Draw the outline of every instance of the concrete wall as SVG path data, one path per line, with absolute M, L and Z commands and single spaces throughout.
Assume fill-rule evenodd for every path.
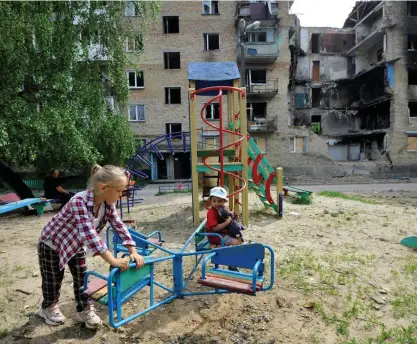
M 299 58 L 297 68 L 297 80 L 311 80 L 312 76 L 312 71 L 313 61 L 320 61 L 320 81 L 327 81 L 339 79 L 347 77 L 347 57 L 341 56 L 330 56 L 319 54 L 314 54 L 307 56 Z

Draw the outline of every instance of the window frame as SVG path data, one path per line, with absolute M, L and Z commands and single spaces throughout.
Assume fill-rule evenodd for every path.
M 131 89 L 143 89 L 145 88 L 144 83 L 144 71 L 141 70 L 140 73 L 141 73 L 141 77 L 143 85 L 144 86 L 137 86 L 137 82 L 138 74 L 136 70 L 128 70 L 126 71 L 128 82 L 128 88 Z M 135 86 L 130 86 L 130 82 L 129 73 L 135 73 Z
M 144 41 L 143 36 L 142 34 L 138 34 L 138 35 L 134 37 L 133 44 L 133 50 L 130 50 L 129 47 L 129 37 L 126 36 L 125 45 L 125 52 L 132 53 L 143 52 L 144 48 Z M 140 39 L 142 47 L 139 49 L 137 49 L 137 43 Z
M 414 1 L 408 1 L 407 4 L 407 13 L 408 17 L 415 18 L 417 17 L 417 15 L 414 15 L 416 16 L 411 15 L 411 6 Z
M 220 34 L 218 33 L 203 33 L 203 50 L 206 51 L 213 51 L 220 50 Z M 210 35 L 215 36 L 215 34 L 218 38 L 218 48 L 216 49 L 209 49 L 209 45 L 210 39 L 209 41 L 209 36 L 212 36 Z
M 247 33 L 247 40 L 246 38 L 247 43 L 266 43 L 268 42 L 268 38 L 267 31 L 251 31 Z M 265 40 L 263 41 L 259 40 L 260 33 L 261 34 L 265 34 Z
M 252 140 L 253 139 L 257 146 L 261 151 L 261 153 L 267 153 L 268 147 L 268 139 L 267 137 L 259 136 L 251 136 Z M 263 151 L 261 150 L 259 145 L 258 144 L 258 139 L 264 139 L 265 141 L 265 150 Z
M 163 33 L 168 35 L 169 34 L 176 34 L 180 33 L 180 29 L 179 16 L 164 16 L 162 17 L 163 29 Z M 177 18 L 178 22 L 178 32 L 167 32 L 165 31 L 169 31 L 168 23 L 168 18 Z
M 177 70 L 181 69 L 181 53 L 179 52 L 163 52 L 164 64 L 164 70 Z M 169 68 L 169 54 L 179 54 L 179 67 L 177 68 Z
M 167 122 L 169 123 L 165 123 L 166 127 L 166 134 L 171 134 L 179 132 L 182 132 L 182 123 L 174 122 Z M 180 130 L 178 131 L 172 131 L 172 127 L 171 126 L 173 125 L 178 125 L 180 126 Z M 169 127 L 169 131 L 167 131 L 167 126 Z
M 201 14 L 204 15 L 220 15 L 220 1 L 218 0 L 202 0 L 202 5 Z M 204 11 L 204 7 L 205 3 L 209 3 L 210 10 L 209 12 L 211 13 L 207 13 Z M 213 2 L 217 2 L 217 13 L 213 13 Z
M 146 120 L 146 108 L 145 104 L 129 104 L 128 111 L 128 122 L 145 122 Z M 136 119 L 134 120 L 131 119 L 130 112 L 131 107 L 132 107 L 134 106 L 136 110 L 135 113 L 136 115 Z M 143 119 L 138 119 L 138 106 L 142 106 L 143 108 Z
M 126 1 L 126 2 L 124 10 L 124 16 L 127 17 L 137 17 L 140 15 L 137 12 L 137 7 L 136 9 L 135 1 Z M 133 12 L 132 16 L 128 11 L 132 9 L 128 7 L 132 7 L 133 5 Z
M 306 136 L 292 136 L 290 137 L 289 138 L 289 144 L 288 142 L 289 153 L 294 154 L 305 154 L 306 152 Z M 297 150 L 297 138 L 302 138 L 303 140 L 303 148 L 302 152 L 298 151 Z M 293 140 L 293 146 L 291 151 L 291 149 L 291 140 Z
M 209 103 L 211 104 L 207 105 L 205 113 L 205 119 L 209 121 L 218 121 L 220 118 L 220 104 L 218 103 Z M 216 105 L 218 108 L 218 113 L 219 117 L 217 118 L 216 119 L 214 115 L 216 110 L 215 109 Z M 209 117 L 207 117 L 207 109 L 209 109 L 210 107 L 210 112 L 211 116 Z
M 247 84 L 257 86 L 255 85 L 264 86 L 267 84 L 267 69 L 265 68 L 256 68 L 254 69 L 246 69 L 246 76 Z M 252 72 L 255 71 L 265 71 L 265 81 L 264 83 L 256 82 L 252 82 Z
M 165 95 L 165 105 L 181 105 L 182 103 L 182 99 L 181 95 L 182 91 L 182 88 L 180 87 L 174 86 L 176 87 L 164 87 Z M 180 100 L 179 103 L 172 103 L 171 101 L 171 97 L 170 90 L 172 90 L 173 89 L 179 89 Z

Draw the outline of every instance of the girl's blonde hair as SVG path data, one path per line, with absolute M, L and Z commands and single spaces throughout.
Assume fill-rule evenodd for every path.
M 101 166 L 97 164 L 92 167 L 91 172 L 91 176 L 89 184 L 89 187 L 95 189 L 101 184 L 104 184 L 110 187 L 115 186 L 121 186 L 120 180 L 123 178 L 127 178 L 125 171 L 121 168 L 116 166 L 110 165 Z

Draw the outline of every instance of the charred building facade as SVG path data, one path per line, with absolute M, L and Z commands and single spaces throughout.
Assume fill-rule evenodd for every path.
M 334 169 L 339 175 L 341 170 L 352 171 L 352 166 L 370 173 L 417 173 L 417 2 L 409 1 L 366 1 L 357 3 L 346 20 L 343 29 L 301 27 L 294 72 L 295 82 L 292 90 L 294 94 L 290 103 L 292 125 L 296 128 L 307 128 L 325 142 L 328 151 L 322 152 L 340 168 Z

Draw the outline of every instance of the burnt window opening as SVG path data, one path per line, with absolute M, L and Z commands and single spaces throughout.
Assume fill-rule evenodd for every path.
M 408 70 L 408 84 L 411 85 L 417 85 L 417 70 Z
M 164 34 L 168 34 L 179 33 L 179 17 L 177 16 L 164 16 L 163 19 Z
M 314 133 L 319 134 L 321 134 L 322 130 L 321 125 L 321 120 L 322 116 L 320 115 L 312 115 L 311 120 L 311 129 Z
M 165 104 L 181 104 L 181 88 L 177 87 L 179 88 L 165 88 Z
M 208 105 L 205 110 L 205 115 L 206 119 L 211 120 L 218 120 L 219 118 L 219 103 L 212 103 Z
M 166 123 L 166 134 L 177 133 L 175 132 L 180 132 L 182 131 L 182 127 L 181 123 Z
M 219 34 L 204 34 L 204 50 L 216 50 L 220 49 L 219 44 L 220 46 L 220 41 Z
M 314 54 L 319 53 L 319 34 L 312 34 L 312 40 L 311 38 L 312 46 L 312 53 Z
M 314 108 L 318 108 L 320 107 L 321 89 L 319 88 L 312 88 L 312 107 Z
M 409 116 L 415 118 L 417 117 L 417 102 L 410 102 L 408 103 L 409 111 Z
M 248 120 L 251 121 L 255 121 L 258 119 L 262 118 L 266 118 L 266 111 L 267 105 L 266 101 L 261 103 L 248 103 L 247 106 L 247 112 Z
M 377 62 L 382 61 L 383 55 L 383 48 L 382 48 L 378 50 L 377 53 Z
M 417 35 L 408 35 L 408 50 L 414 51 L 417 50 Z
M 215 14 L 219 14 L 219 1 L 209 0 L 203 0 L 202 5 L 202 14 L 206 15 Z
M 165 52 L 164 55 L 164 68 L 167 69 L 180 69 L 180 52 Z
M 417 17 L 417 2 L 412 1 L 408 1 L 408 16 L 415 17 Z

